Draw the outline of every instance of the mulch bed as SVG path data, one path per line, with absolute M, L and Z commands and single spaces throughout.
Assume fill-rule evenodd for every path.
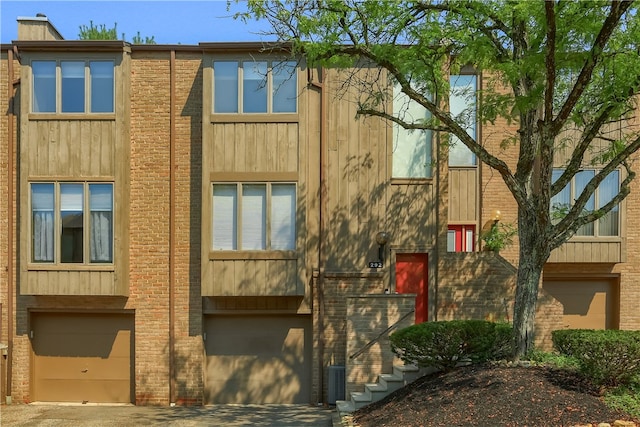
M 635 421 L 640 427 L 640 421 L 606 406 L 595 388 L 575 373 L 540 366 L 528 367 L 506 367 L 491 365 L 476 365 L 457 369 L 448 373 L 441 373 L 423 377 L 385 398 L 355 412 L 352 422 L 361 427 L 375 427 L 392 426 L 396 427 L 461 426 L 568 426 L 592 424 L 607 422 L 611 424 L 617 420 Z

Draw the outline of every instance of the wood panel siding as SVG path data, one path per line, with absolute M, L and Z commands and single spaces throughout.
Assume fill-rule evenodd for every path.
M 203 95 L 202 114 L 207 120 L 203 120 L 202 137 L 202 283 L 201 292 L 203 296 L 228 297 L 301 296 L 309 303 L 310 293 L 308 276 L 312 275 L 306 264 L 308 243 L 307 194 L 318 189 L 309 189 L 309 167 L 317 173 L 317 154 L 310 163 L 309 145 L 317 148 L 320 139 L 309 136 L 309 120 L 317 122 L 320 114 L 319 104 L 309 105 L 309 92 L 305 87 L 303 64 L 298 68 L 298 111 L 294 114 L 212 114 L 212 68 L 213 56 L 206 54 L 203 60 Z M 213 182 L 291 182 L 296 184 L 296 245 L 294 251 L 211 251 L 212 221 L 212 186 Z
M 461 222 L 476 223 L 478 220 L 478 187 L 477 168 L 465 168 L 449 167 L 449 222 Z
M 624 245 L 622 240 L 616 241 L 568 241 L 558 248 L 551 252 L 548 262 L 553 263 L 619 263 L 625 261 L 623 249 Z
M 27 158 L 21 163 L 28 168 L 30 176 L 74 177 L 115 177 L 116 135 L 116 127 L 115 120 L 108 121 L 64 120 L 36 120 L 27 122 L 27 139 L 29 148 L 26 152 Z
M 24 213 L 20 217 L 20 293 L 26 295 L 129 295 L 129 253 L 130 111 L 131 63 L 128 47 L 118 53 L 114 51 L 104 54 L 90 53 L 90 58 L 114 60 L 114 86 L 115 96 L 113 113 L 97 114 L 31 113 L 32 95 L 32 82 L 30 65 L 32 60 L 86 59 L 87 53 L 25 51 L 22 57 L 20 95 L 20 210 Z M 31 262 L 31 241 L 30 182 L 113 182 L 113 264 L 67 264 L 63 263 L 39 264 Z

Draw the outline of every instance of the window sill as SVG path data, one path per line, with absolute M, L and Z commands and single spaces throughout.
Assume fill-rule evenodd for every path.
M 209 251 L 209 260 L 296 260 L 298 257 L 296 251 L 238 251 L 221 250 L 217 251 Z
M 28 120 L 33 121 L 44 120 L 53 121 L 61 121 L 65 120 L 76 121 L 82 120 L 103 121 L 115 121 L 116 117 L 115 113 L 81 113 L 77 114 L 73 113 L 30 113 L 28 116 Z
M 28 271 L 50 271 L 69 272 L 88 271 L 111 272 L 115 271 L 115 265 L 111 263 L 99 264 L 77 264 L 73 263 L 65 264 L 58 264 L 30 263 L 26 266 Z
M 573 236 L 566 242 L 577 243 L 622 243 L 622 238 L 618 236 L 605 236 L 601 237 L 587 236 Z
M 297 123 L 299 120 L 299 115 L 296 113 L 257 113 L 253 114 L 247 113 L 218 113 L 216 114 L 211 114 L 210 121 L 213 123 Z
M 433 182 L 433 178 L 391 178 L 391 185 L 423 185 L 432 184 Z

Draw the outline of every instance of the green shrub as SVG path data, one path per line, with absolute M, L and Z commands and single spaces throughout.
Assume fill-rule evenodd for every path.
M 415 364 L 422 367 L 433 367 L 445 371 L 453 369 L 460 363 L 468 362 L 476 363 L 508 357 L 513 353 L 512 336 L 512 327 L 508 324 L 477 320 L 458 320 L 450 321 L 426 322 L 401 329 L 390 336 L 392 351 L 406 363 Z
M 527 360 L 541 365 L 550 366 L 557 368 L 571 370 L 578 370 L 579 366 L 578 361 L 574 358 L 565 354 L 562 354 L 556 351 L 552 352 L 547 352 L 535 349 L 527 353 Z
M 636 418 L 640 418 L 640 377 L 635 382 L 630 385 L 620 386 L 615 389 L 608 391 L 604 396 L 604 400 L 608 407 L 624 412 Z
M 592 380 L 596 385 L 605 386 L 614 386 L 632 384 L 640 375 L 640 331 L 600 330 L 559 330 L 552 332 L 552 338 L 555 348 L 561 353 L 575 358 L 578 362 L 580 371 Z

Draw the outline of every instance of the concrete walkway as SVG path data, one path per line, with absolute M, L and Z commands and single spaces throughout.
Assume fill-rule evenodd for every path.
M 0 406 L 0 426 L 59 426 L 70 427 L 87 426 L 92 427 L 123 426 L 228 426 L 235 427 L 242 426 L 265 427 L 331 427 L 336 414 L 335 410 L 307 405 L 215 405 L 203 407 L 157 407 L 124 405 L 120 406 L 94 405 L 73 405 L 16 404 Z

